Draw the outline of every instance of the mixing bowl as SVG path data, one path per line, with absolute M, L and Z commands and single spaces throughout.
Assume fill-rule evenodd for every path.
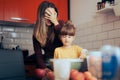
M 83 60 L 79 58 L 77 59 L 50 59 L 50 63 L 52 67 L 53 71 L 54 69 L 54 65 L 52 64 L 56 61 L 63 62 L 68 61 L 66 62 L 70 63 L 70 69 L 75 69 L 79 70 L 81 67 L 81 62 L 83 62 Z M 65 64 L 59 64 L 62 65 L 67 65 Z

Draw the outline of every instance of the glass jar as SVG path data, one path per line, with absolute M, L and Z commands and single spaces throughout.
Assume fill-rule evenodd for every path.
M 101 79 L 102 75 L 102 59 L 101 52 L 99 51 L 92 51 L 88 53 L 87 61 L 88 63 L 88 69 L 92 74 L 94 76 L 98 78 L 99 79 Z

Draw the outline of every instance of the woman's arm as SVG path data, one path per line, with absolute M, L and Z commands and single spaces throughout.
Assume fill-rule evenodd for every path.
M 40 44 L 33 35 L 33 45 L 36 58 L 37 62 L 37 67 L 42 69 L 46 68 L 46 63 L 45 65 L 44 58 L 42 52 L 42 50 Z
M 59 29 L 63 26 L 65 22 L 62 20 L 57 21 L 60 22 L 55 26 L 55 30 L 61 30 Z

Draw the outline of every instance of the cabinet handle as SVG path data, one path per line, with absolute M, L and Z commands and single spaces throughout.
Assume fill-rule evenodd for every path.
M 25 21 L 29 20 L 29 19 L 16 17 L 11 17 L 10 20 L 25 20 Z

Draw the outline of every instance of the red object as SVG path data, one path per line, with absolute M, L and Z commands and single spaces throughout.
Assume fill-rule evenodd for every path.
M 58 19 L 66 21 L 68 20 L 68 0 L 49 0 L 49 1 L 54 3 L 58 9 Z
M 37 78 L 41 78 L 45 76 L 46 71 L 42 69 L 35 69 L 35 75 Z
M 73 80 L 85 80 L 84 74 L 81 72 L 79 72 Z
M 0 20 L 3 20 L 4 18 L 4 11 L 3 13 L 4 9 L 3 6 L 4 8 L 3 1 L 4 0 L 0 0 Z
M 55 77 L 53 72 L 51 71 L 47 73 L 47 78 L 50 80 L 54 80 Z
M 70 79 L 73 80 L 79 72 L 77 71 L 79 70 L 72 69 L 70 72 Z
M 87 71 L 83 73 L 85 77 L 86 80 L 91 80 L 92 76 L 92 74 L 88 71 Z
M 5 13 L 4 11 L 5 15 L 4 13 L 4 19 L 7 21 L 21 22 L 30 23 L 35 23 L 37 10 L 38 6 L 41 2 L 41 0 L 4 0 L 4 9 Z M 21 18 L 24 20 L 11 20 L 11 16 L 12 17 L 15 18 L 13 17 L 17 18 Z
M 88 80 L 98 80 L 96 77 L 92 76 L 91 79 Z
M 4 16 L 4 20 L 7 21 L 21 22 L 30 23 L 35 23 L 36 21 L 37 10 L 38 6 L 43 0 L 0 0 L 0 20 L 2 20 Z M 61 19 L 65 21 L 68 20 L 68 0 L 49 0 L 49 1 L 54 3 L 58 9 L 59 14 L 58 15 L 58 19 Z M 20 21 L 16 20 L 11 20 L 11 17 L 20 18 L 24 19 L 22 20 L 18 20 Z

